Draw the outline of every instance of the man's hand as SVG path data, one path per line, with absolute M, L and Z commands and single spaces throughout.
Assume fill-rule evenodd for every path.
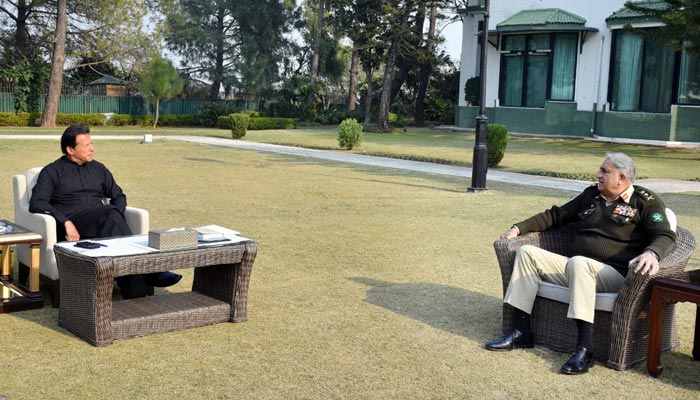
M 641 254 L 630 261 L 628 265 L 630 268 L 634 267 L 634 273 L 648 274 L 653 277 L 658 271 L 659 269 L 659 263 L 655 255 L 648 251 L 646 251 Z
M 514 226 L 508 230 L 501 235 L 499 239 L 511 239 L 517 237 L 519 234 L 519 229 L 516 227 L 518 226 Z
M 71 241 L 76 241 L 80 240 L 80 235 L 77 229 L 74 224 L 70 221 L 66 221 L 64 225 L 65 226 L 66 236 L 66 240 Z

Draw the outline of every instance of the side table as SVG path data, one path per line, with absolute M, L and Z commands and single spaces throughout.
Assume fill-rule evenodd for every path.
M 695 329 L 693 350 L 692 353 L 695 360 L 700 360 L 700 286 L 682 281 L 664 278 L 656 278 L 653 282 L 651 305 L 651 311 L 649 327 L 648 353 L 647 358 L 647 369 L 650 375 L 654 377 L 660 376 L 663 370 L 663 366 L 661 363 L 661 355 L 662 327 L 664 302 L 667 300 L 673 300 L 685 302 L 692 302 L 699 305 L 696 311 Z
M 0 243 L 2 274 L 0 278 L 0 313 L 29 310 L 43 308 L 43 298 L 39 290 L 39 248 L 44 240 L 41 236 L 7 220 L 0 220 L 0 224 L 3 228 L 0 234 Z M 10 246 L 19 244 L 29 244 L 31 251 L 31 261 L 28 288 L 19 283 L 14 282 L 11 270 Z

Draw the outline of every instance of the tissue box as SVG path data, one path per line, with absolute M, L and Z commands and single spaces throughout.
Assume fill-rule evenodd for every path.
M 161 250 L 192 248 L 196 248 L 198 243 L 198 238 L 197 231 L 189 228 L 184 228 L 182 229 L 174 229 L 149 231 L 148 236 L 148 246 L 154 248 Z

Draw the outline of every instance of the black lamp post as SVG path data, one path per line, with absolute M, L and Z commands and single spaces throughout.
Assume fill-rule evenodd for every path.
M 486 90 L 486 86 L 487 54 L 486 50 L 488 42 L 489 2 L 489 0 L 484 0 L 483 10 L 484 14 L 480 40 L 480 91 L 479 114 L 476 118 L 476 130 L 473 157 L 471 187 L 468 188 L 467 192 L 478 192 L 487 190 L 486 185 L 486 177 L 488 166 L 487 134 L 488 123 L 488 119 L 485 114 Z

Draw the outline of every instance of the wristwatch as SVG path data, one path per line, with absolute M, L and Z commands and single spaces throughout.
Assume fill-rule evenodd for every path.
M 646 249 L 646 251 L 650 253 L 655 257 L 658 262 L 660 259 L 659 255 L 653 250 L 649 249 Z

